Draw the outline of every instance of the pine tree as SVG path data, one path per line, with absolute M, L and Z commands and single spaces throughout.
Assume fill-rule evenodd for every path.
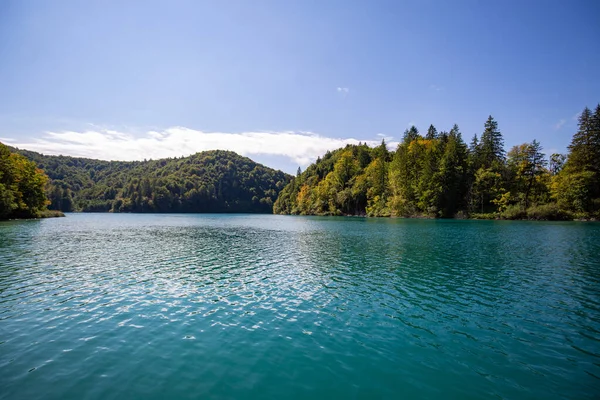
M 589 169 L 595 173 L 597 177 L 597 182 L 600 187 L 600 104 L 598 104 L 593 115 L 591 116 L 590 127 L 590 137 L 589 144 L 592 149 L 592 157 Z
M 430 126 L 427 133 L 425 137 L 426 139 L 431 140 L 435 139 L 439 136 L 438 135 L 436 128 L 432 125 L 430 125 Z
M 375 158 L 381 158 L 384 160 L 388 161 L 390 156 L 389 151 L 387 148 L 387 145 L 384 138 L 382 141 L 380 145 L 376 147 L 373 151 L 373 154 Z
M 478 134 L 474 134 L 469 147 L 469 151 L 472 153 L 474 153 L 478 152 L 479 148 L 479 141 L 477 135 Z
M 438 178 L 441 190 L 440 204 L 441 216 L 450 217 L 454 215 L 461 207 L 464 201 L 467 190 L 467 176 L 468 170 L 467 165 L 468 149 L 462 138 L 459 127 L 455 124 L 448 135 L 448 141 L 441 159 L 440 164 Z
M 575 134 L 569 147 L 570 153 L 565 167 L 570 171 L 575 172 L 582 172 L 586 171 L 592 173 L 592 186 L 590 189 L 590 196 L 593 198 L 600 197 L 600 103 L 593 114 L 586 106 L 579 118 L 579 126 L 578 130 Z
M 570 145 L 568 158 L 562 171 L 553 178 L 552 187 L 553 197 L 557 199 L 560 206 L 583 213 L 593 213 L 599 211 L 600 207 L 600 104 L 593 114 L 589 108 L 585 107 L 578 119 L 578 130 L 574 135 Z
M 406 144 L 410 144 L 411 142 L 420 138 L 422 138 L 419 134 L 419 132 L 417 128 L 413 125 L 408 129 L 404 132 L 403 138 L 403 142 Z
M 480 147 L 482 167 L 489 168 L 496 163 L 503 163 L 505 159 L 504 142 L 502 135 L 498 129 L 498 125 L 491 115 L 490 115 L 484 126 L 484 131 L 481 136 Z
M 566 161 L 567 157 L 566 155 L 557 153 L 553 153 L 550 157 L 549 166 L 549 170 L 551 175 L 557 175 L 563 168 Z
M 589 108 L 585 107 L 578 119 L 578 130 L 574 135 L 568 148 L 570 152 L 568 160 L 568 166 L 573 171 L 584 171 L 593 166 L 594 157 L 593 128 L 593 117 Z

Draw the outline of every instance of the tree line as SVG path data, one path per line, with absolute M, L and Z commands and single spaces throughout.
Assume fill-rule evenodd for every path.
M 600 218 L 600 104 L 593 113 L 587 106 L 579 117 L 578 128 L 568 148 L 568 155 L 554 154 L 547 158 L 540 143 L 536 140 L 518 145 L 505 152 L 503 137 L 495 120 L 489 117 L 480 136 L 475 135 L 469 144 L 465 143 L 458 126 L 454 125 L 448 132 L 438 132 L 432 124 L 423 136 L 414 126 L 404 132 L 402 140 L 395 151 L 389 151 L 384 141 L 374 149 L 365 144 L 353 145 L 327 153 L 294 178 L 282 191 L 274 205 L 274 212 L 280 214 L 323 215 L 350 215 L 459 218 L 550 219 Z
M 447 132 L 439 132 L 431 125 L 424 136 L 414 126 L 405 131 L 402 140 L 394 151 L 389 151 L 384 141 L 374 149 L 364 144 L 352 145 L 327 153 L 294 178 L 282 172 L 265 167 L 235 153 L 221 150 L 201 152 L 188 157 L 132 162 L 105 161 L 63 156 L 47 156 L 34 152 L 10 148 L 0 143 L 0 219 L 37 217 L 47 208 L 53 210 L 95 212 L 252 212 L 311 215 L 350 215 L 461 218 L 547 219 L 600 218 L 600 104 L 593 112 L 586 107 L 579 117 L 578 128 L 568 148 L 568 154 L 553 154 L 547 158 L 538 140 L 518 145 L 505 152 L 503 137 L 495 120 L 490 116 L 485 123 L 483 132 L 466 144 L 456 124 Z

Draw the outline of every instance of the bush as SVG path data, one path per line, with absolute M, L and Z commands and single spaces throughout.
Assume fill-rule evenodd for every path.
M 493 220 L 498 218 L 500 216 L 496 213 L 472 213 L 471 216 L 472 219 L 485 220 Z
M 460 211 L 456 213 L 454 217 L 456 219 L 468 219 L 469 217 L 469 215 L 464 211 Z
M 561 209 L 556 203 L 552 203 L 538 206 L 533 206 L 527 209 L 527 217 L 532 220 L 574 220 L 574 215 L 568 211 Z
M 514 220 L 527 219 L 527 213 L 521 206 L 517 205 L 509 205 L 501 214 L 502 219 Z
M 61 217 L 65 217 L 65 215 L 63 212 L 55 210 L 43 210 L 38 213 L 38 214 L 40 218 L 50 218 Z

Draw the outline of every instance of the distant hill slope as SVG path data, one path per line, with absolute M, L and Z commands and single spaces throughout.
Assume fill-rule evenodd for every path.
M 106 161 L 65 156 L 50 156 L 26 150 L 14 149 L 36 163 L 50 178 L 47 194 L 51 203 L 49 208 L 64 211 L 109 212 L 234 212 L 271 213 L 273 204 L 282 188 L 290 181 L 291 177 L 283 172 L 266 167 L 233 152 L 220 150 L 200 152 L 188 157 L 132 162 Z

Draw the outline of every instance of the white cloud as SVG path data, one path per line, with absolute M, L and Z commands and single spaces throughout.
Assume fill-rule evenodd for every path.
M 433 84 L 432 84 L 428 87 L 431 89 L 436 91 L 440 91 L 444 90 L 444 88 L 440 86 Z
M 566 120 L 564 119 L 562 119 L 558 121 L 555 126 L 555 130 L 558 130 L 562 128 L 562 127 L 566 122 Z
M 188 155 L 201 151 L 219 149 L 233 151 L 244 156 L 261 155 L 274 155 L 287 157 L 302 166 L 307 166 L 329 150 L 333 150 L 349 144 L 358 144 L 359 140 L 351 138 L 331 138 L 308 132 L 245 132 L 239 133 L 207 132 L 181 127 L 174 127 L 159 131 L 149 131 L 140 136 L 135 136 L 129 133 L 103 129 L 80 131 L 46 132 L 42 138 L 23 141 L 19 139 L 11 141 L 11 146 L 53 155 L 66 155 L 108 160 L 132 160 L 155 159 Z M 380 144 L 379 140 L 361 141 L 371 146 Z
M 344 95 L 349 93 L 350 89 L 347 87 L 337 87 L 337 89 L 336 89 L 338 93 L 340 93 L 344 94 Z
M 392 143 L 392 141 L 394 137 L 392 136 L 387 135 L 382 133 L 378 133 L 377 136 L 386 141 L 387 144 Z

